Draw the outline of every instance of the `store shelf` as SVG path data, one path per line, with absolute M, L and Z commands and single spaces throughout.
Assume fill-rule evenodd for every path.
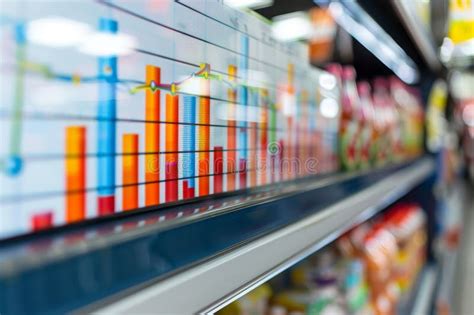
M 443 193 L 443 203 L 444 207 L 443 224 L 443 233 L 438 240 L 437 259 L 439 266 L 439 277 L 434 299 L 434 306 L 436 311 L 447 310 L 451 310 L 453 314 L 464 314 L 473 307 L 464 308 L 462 304 L 468 305 L 469 302 L 463 301 L 465 296 L 460 292 L 470 292 L 469 288 L 463 287 L 464 283 L 471 283 L 469 268 L 472 264 L 470 260 L 464 257 L 473 257 L 473 252 L 471 249 L 472 244 L 471 240 L 474 235 L 470 230 L 470 225 L 473 221 L 468 213 L 472 211 L 471 192 L 465 185 L 464 180 L 458 180 L 453 186 L 454 189 L 445 189 Z M 462 233 L 460 243 L 450 243 L 447 233 L 452 233 L 459 229 Z
M 329 243 L 350 227 L 367 219 L 405 194 L 433 174 L 434 164 L 431 158 L 422 158 L 411 162 L 370 171 L 311 178 L 267 189 L 208 199 L 113 219 L 108 222 L 98 222 L 49 233 L 29 239 L 23 239 L 0 245 L 0 313 L 46 313 L 51 314 L 75 311 L 106 313 L 151 313 L 159 310 L 163 313 L 190 313 L 219 309 L 255 287 Z M 50 290 L 41 290 L 45 281 L 51 283 Z
M 311 216 L 207 262 L 101 309 L 98 313 L 148 313 L 158 309 L 165 313 L 187 313 L 216 311 L 282 271 L 316 251 L 336 238 L 350 227 L 365 220 L 407 192 L 430 174 L 433 169 L 433 163 L 429 160 L 423 160 L 393 174 L 361 191 L 342 200 Z M 186 302 L 182 303 L 185 296 Z
M 427 263 L 420 272 L 413 286 L 406 296 L 403 296 L 399 306 L 397 314 L 415 315 L 422 314 L 430 314 L 434 299 L 435 299 L 435 293 L 439 275 L 439 266 L 434 263 Z
M 408 34 L 410 35 L 430 70 L 434 72 L 439 72 L 442 67 L 441 63 L 438 57 L 437 48 L 433 36 L 420 21 L 415 12 L 415 7 L 412 1 L 391 0 L 391 2 L 396 11 Z

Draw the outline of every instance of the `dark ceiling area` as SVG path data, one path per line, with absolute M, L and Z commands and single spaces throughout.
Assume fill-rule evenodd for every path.
M 397 43 L 417 65 L 422 74 L 428 72 L 429 70 L 415 44 L 405 29 L 390 1 L 357 0 L 361 6 Z M 357 42 L 353 40 L 353 60 L 351 63 L 355 66 L 359 78 L 364 79 L 370 79 L 377 76 L 393 74 L 390 70 L 365 48 Z M 275 16 L 296 11 L 305 11 L 316 6 L 315 2 L 311 0 L 275 0 L 273 6 L 256 10 L 260 14 L 270 19 Z M 341 60 L 333 60 L 337 62 L 341 62 Z
M 390 1 L 359 0 L 358 2 L 365 11 L 384 29 L 405 52 L 417 65 L 421 73 L 426 72 L 428 68 L 421 55 L 410 36 L 407 32 Z M 363 56 L 361 51 L 360 58 L 355 58 L 354 62 L 359 67 L 364 64 Z M 363 49 L 366 54 L 371 54 L 367 50 Z
M 315 6 L 316 6 L 313 0 L 274 0 L 274 4 L 271 6 L 256 10 L 260 14 L 270 19 L 275 16 L 298 11 L 305 11 L 310 9 Z

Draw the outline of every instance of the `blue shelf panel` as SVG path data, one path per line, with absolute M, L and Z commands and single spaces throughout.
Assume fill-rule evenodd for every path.
M 320 211 L 348 196 L 372 186 L 390 174 L 422 162 L 418 160 L 369 172 L 350 175 L 336 175 L 326 178 L 308 179 L 269 191 L 249 192 L 245 195 L 231 196 L 210 200 L 204 200 L 147 213 L 140 213 L 106 222 L 99 222 L 62 231 L 54 231 L 35 238 L 22 239 L 3 244 L 0 248 L 0 314 L 12 314 L 63 313 L 94 304 L 99 305 L 129 294 L 212 258 Z

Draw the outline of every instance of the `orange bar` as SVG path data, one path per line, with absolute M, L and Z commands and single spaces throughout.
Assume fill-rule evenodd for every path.
M 235 190 L 236 180 L 236 130 L 235 114 L 236 116 L 235 108 L 235 104 L 237 97 L 236 90 L 232 88 L 228 90 L 229 110 L 228 116 L 229 118 L 228 122 L 227 135 L 227 144 L 228 148 L 227 155 L 227 191 L 231 191 Z M 237 67 L 234 65 L 228 65 L 228 75 L 229 81 L 235 82 L 237 74 Z
M 66 128 L 65 147 L 66 158 L 65 163 L 66 201 L 65 199 L 66 217 L 66 222 L 70 223 L 82 220 L 85 218 L 86 206 L 86 198 L 85 194 L 86 182 L 86 160 L 85 156 L 86 152 L 86 128 L 83 126 L 72 126 Z
M 123 210 L 132 210 L 138 208 L 138 144 L 139 136 L 136 134 L 123 134 L 123 156 L 122 160 L 123 162 L 122 176 L 123 180 L 123 193 L 122 206 Z
M 150 89 L 146 89 L 145 138 L 145 182 L 145 205 L 147 206 L 159 204 L 160 189 L 159 185 L 160 173 L 159 167 L 160 133 L 160 90 L 153 91 Z M 146 84 L 151 85 L 152 81 L 159 85 L 160 81 L 160 68 L 155 66 L 147 65 L 146 68 Z
M 199 185 L 199 196 L 204 196 L 209 195 L 209 179 L 210 163 L 210 125 L 209 127 L 210 121 L 210 80 L 206 79 L 203 79 L 201 87 L 201 97 L 199 98 L 198 121 L 199 125 L 197 126 L 198 130 L 198 146 L 197 150 L 201 152 L 198 153 L 198 165 Z
M 288 64 L 287 72 L 288 78 L 288 91 L 290 94 L 294 94 L 294 65 L 290 63 L 291 64 Z

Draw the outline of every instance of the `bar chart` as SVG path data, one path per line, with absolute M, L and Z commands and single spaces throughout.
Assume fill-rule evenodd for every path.
M 206 1 L 204 7 L 191 1 L 170 3 L 151 8 L 147 1 L 105 1 L 78 3 L 91 14 L 84 16 L 63 4 L 49 6 L 41 12 L 27 14 L 13 6 L 6 8 L 1 29 L 10 41 L 6 59 L 1 61 L 1 86 L 9 91 L 0 97 L 0 119 L 7 143 L 0 145 L 0 210 L 4 219 L 0 223 L 0 239 L 122 212 L 157 207 L 168 203 L 246 189 L 336 171 L 337 134 L 339 117 L 339 91 L 332 76 L 309 65 L 306 46 L 301 43 L 268 42 L 254 35 L 270 27 L 255 17 L 228 7 L 219 2 Z M 54 33 L 61 28 L 83 34 L 80 40 Z M 235 26 L 228 22 L 228 16 L 241 19 L 243 26 Z M 43 29 L 48 30 L 48 41 L 40 36 Z M 34 2 L 24 1 L 34 11 Z M 320 105 L 324 100 L 327 106 L 323 111 Z

